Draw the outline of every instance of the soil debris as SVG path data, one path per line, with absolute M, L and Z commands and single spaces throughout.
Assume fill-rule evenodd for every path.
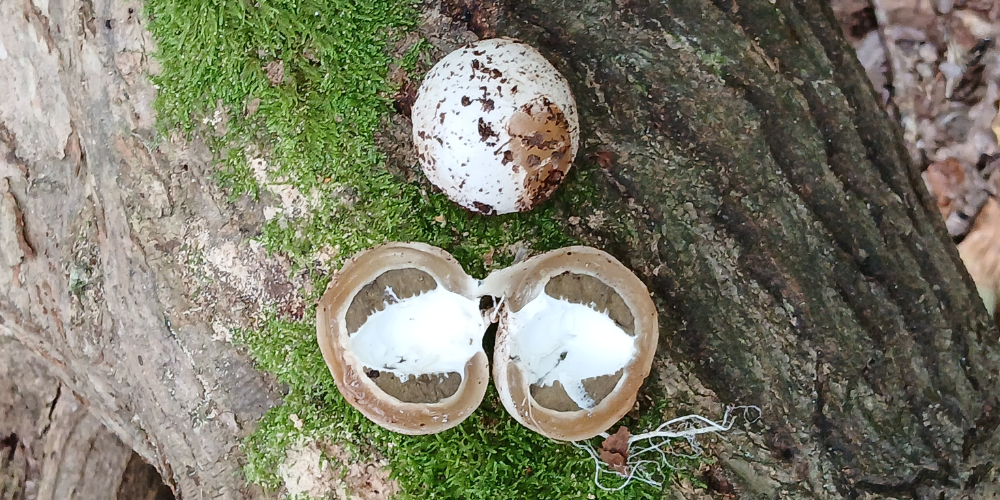
M 994 40 L 1000 33 L 1000 5 L 995 2 L 914 2 L 907 0 L 831 0 L 831 7 L 875 88 L 881 95 L 887 112 L 899 120 L 903 130 L 904 142 L 912 158 L 924 171 L 923 176 L 927 189 L 936 197 L 937 207 L 949 233 L 959 244 L 959 252 L 990 314 L 995 311 L 1000 286 L 1000 228 L 1000 205 L 992 198 L 998 194 L 996 185 L 1000 180 L 1000 149 L 997 142 L 1000 120 L 997 105 L 1000 100 L 1000 53 Z
M 986 187 L 986 183 L 978 171 L 971 167 L 966 167 L 953 158 L 949 158 L 943 161 L 931 163 L 923 174 L 924 181 L 928 189 L 937 199 L 937 205 L 950 235 L 958 236 L 968 232 L 970 224 L 985 202 L 989 194 Z
M 264 69 L 265 69 L 268 79 L 272 86 L 280 86 L 284 80 L 284 64 L 282 60 L 273 60 L 266 65 Z
M 610 467 L 618 473 L 624 476 L 628 475 L 628 468 L 627 464 L 629 439 L 631 435 L 628 429 L 624 426 L 620 426 L 617 432 L 604 440 L 601 445 L 600 458 Z
M 340 446 L 316 442 L 307 442 L 287 450 L 285 462 L 279 468 L 279 472 L 289 496 L 297 498 L 306 495 L 311 498 L 318 498 L 376 500 L 388 500 L 400 490 L 398 484 L 391 478 L 384 459 L 370 462 L 356 461 L 353 456 Z

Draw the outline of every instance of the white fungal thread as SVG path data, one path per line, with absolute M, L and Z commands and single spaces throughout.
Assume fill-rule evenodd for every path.
M 502 294 L 494 305 L 492 310 L 489 316 L 489 321 L 492 323 L 499 323 L 500 314 L 501 310 L 507 296 Z
M 527 408 L 526 416 L 527 420 L 537 427 L 540 425 L 534 417 L 532 411 L 534 406 L 531 399 L 527 393 L 524 399 L 523 405 Z
M 605 491 L 616 491 L 621 490 L 634 480 L 658 487 L 662 486 L 663 468 L 673 469 L 668 460 L 667 455 L 683 458 L 694 458 L 702 455 L 702 449 L 697 440 L 697 436 L 701 434 L 726 432 L 732 429 L 737 418 L 735 413 L 741 410 L 744 420 L 751 424 L 761 418 L 762 412 L 758 406 L 738 406 L 727 408 L 720 423 L 698 415 L 691 415 L 675 418 L 663 423 L 652 431 L 631 436 L 628 441 L 628 455 L 626 465 L 627 474 L 622 474 L 608 467 L 592 444 L 588 440 L 572 442 L 574 446 L 585 451 L 594 460 L 596 468 L 594 479 L 595 485 Z M 691 449 L 691 453 L 679 453 L 672 450 L 673 440 L 681 438 L 686 440 Z M 603 474 L 609 474 L 625 480 L 620 485 L 613 487 L 606 486 L 600 481 Z M 641 457 L 651 452 L 659 453 L 659 458 L 650 459 Z M 649 441 L 650 445 L 640 448 L 635 444 L 641 441 Z M 608 438 L 609 434 L 604 432 L 597 437 Z

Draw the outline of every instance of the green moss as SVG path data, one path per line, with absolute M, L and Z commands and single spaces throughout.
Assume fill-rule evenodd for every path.
M 373 448 L 390 460 L 393 474 L 404 487 L 400 499 L 460 499 L 589 498 L 653 499 L 659 497 L 659 490 L 637 483 L 619 492 L 602 492 L 593 483 L 594 463 L 575 447 L 546 439 L 518 424 L 506 414 L 492 384 L 482 405 L 472 416 L 456 428 L 432 436 L 405 436 L 389 432 L 371 423 L 344 401 L 335 386 L 315 342 L 315 328 L 311 321 L 291 322 L 271 316 L 262 331 L 244 330 L 237 333 L 235 340 L 248 346 L 260 368 L 275 373 L 280 381 L 289 387 L 284 404 L 271 410 L 245 444 L 249 459 L 245 469 L 248 479 L 270 489 L 277 489 L 281 484 L 277 466 L 285 460 L 285 450 L 305 437 L 344 444 L 357 455 L 368 456 Z M 659 407 L 640 422 L 628 420 L 624 423 L 634 428 L 648 428 L 659 422 Z M 695 461 L 679 461 L 677 465 L 689 465 L 671 474 L 698 469 Z
M 730 64 L 730 62 L 720 50 L 716 49 L 711 52 L 707 52 L 699 48 L 700 49 L 695 49 L 695 54 L 710 71 L 714 75 L 721 78 L 723 75 L 723 68 Z
M 337 262 L 360 250 L 389 240 L 424 241 L 447 249 L 476 277 L 511 262 L 515 243 L 542 251 L 574 243 L 555 222 L 556 205 L 582 207 L 593 188 L 586 180 L 594 172 L 578 169 L 556 200 L 529 214 L 485 217 L 469 213 L 431 191 L 425 181 L 405 183 L 387 171 L 373 135 L 389 112 L 392 87 L 386 77 L 391 63 L 412 71 L 427 44 L 419 43 L 394 60 L 386 47 L 415 25 L 416 12 L 412 3 L 393 0 L 151 0 L 147 5 L 162 71 L 153 81 L 159 86 L 157 110 L 163 133 L 180 129 L 190 134 L 206 131 L 220 108 L 230 116 L 224 131 L 208 138 L 219 160 L 218 181 L 234 195 L 262 193 L 247 160 L 250 156 L 268 159 L 270 180 L 291 184 L 303 193 L 314 193 L 317 203 L 306 217 L 275 217 L 264 226 L 260 238 L 270 251 L 288 255 L 298 269 L 308 271 L 320 292 L 329 278 L 315 269 L 314 254 L 323 247 L 338 250 Z M 310 438 L 340 443 L 361 457 L 377 453 L 388 457 L 405 498 L 481 498 L 490 500 L 536 498 L 651 498 L 659 496 L 658 490 L 636 484 L 618 493 L 601 493 L 593 483 L 593 462 L 577 449 L 545 439 L 515 423 L 503 410 L 492 388 L 481 408 L 459 427 L 434 436 L 410 437 L 390 433 L 370 423 L 342 400 L 315 343 L 314 309 L 309 309 L 301 322 L 270 315 L 260 330 L 237 331 L 236 340 L 247 347 L 260 369 L 274 373 L 287 388 L 284 404 L 270 410 L 244 444 L 247 479 L 274 491 L 282 485 L 277 472 L 288 447 Z M 264 68 L 280 60 L 285 79 L 273 86 Z M 482 256 L 492 252 L 495 261 L 488 267 Z

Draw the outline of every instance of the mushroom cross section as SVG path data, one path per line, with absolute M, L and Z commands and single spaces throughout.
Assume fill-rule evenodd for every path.
M 390 430 L 406 434 L 431 434 L 453 427 L 469 416 L 480 403 L 485 393 L 489 372 L 481 341 L 487 325 L 481 313 L 476 293 L 478 282 L 467 275 L 450 254 L 436 247 L 418 243 L 389 243 L 361 253 L 348 261 L 335 276 L 317 308 L 317 337 L 322 353 L 340 391 L 348 402 L 372 421 Z
M 550 438 L 571 441 L 591 438 L 606 430 L 631 409 L 643 381 L 649 372 L 658 339 L 657 312 L 646 287 L 631 271 L 609 254 L 590 247 L 574 246 L 548 252 L 487 277 L 481 289 L 492 294 L 502 293 L 505 297 L 499 317 L 493 372 L 501 401 L 510 414 L 522 424 Z

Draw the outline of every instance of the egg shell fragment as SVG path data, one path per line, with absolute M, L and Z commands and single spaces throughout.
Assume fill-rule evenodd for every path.
M 451 199 L 466 208 L 485 214 L 500 214 L 528 210 L 550 197 L 566 175 L 578 149 L 579 129 L 576 105 L 567 80 L 534 48 L 510 39 L 498 38 L 468 44 L 444 57 L 427 74 L 419 90 L 412 112 L 414 143 L 425 175 Z

